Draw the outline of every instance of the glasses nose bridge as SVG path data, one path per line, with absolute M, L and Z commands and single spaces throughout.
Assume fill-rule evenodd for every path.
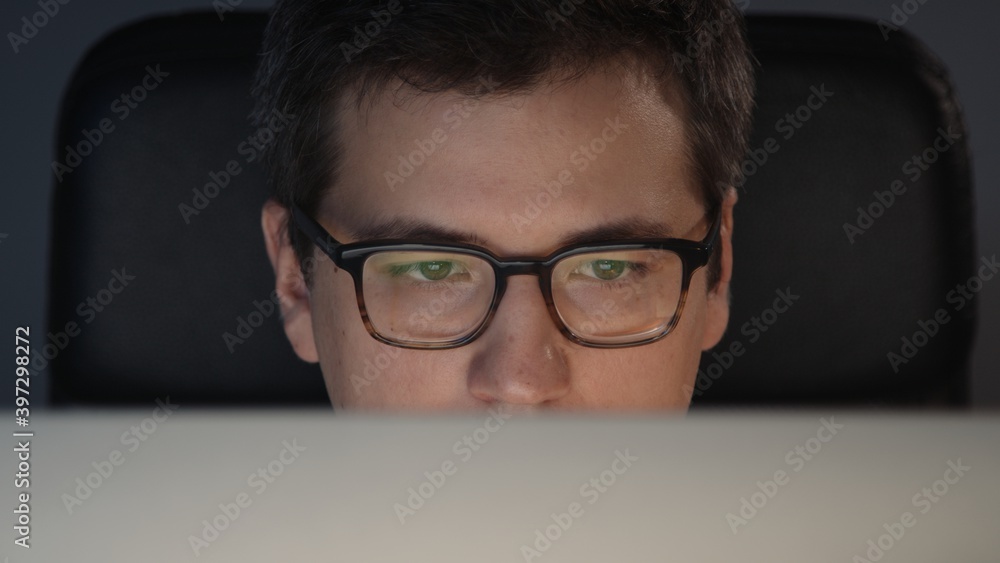
M 508 279 L 513 276 L 531 275 L 537 276 L 540 289 L 547 300 L 548 291 L 546 287 L 547 273 L 549 269 L 548 263 L 542 261 L 522 258 L 515 258 L 496 262 L 495 264 L 497 272 L 497 282 L 500 287 L 502 293 L 506 287 Z
M 501 278 L 506 278 L 517 275 L 535 275 L 541 277 L 544 275 L 545 266 L 542 262 L 526 260 L 510 260 L 497 263 L 497 267 Z
M 551 264 L 537 259 L 523 258 L 513 258 L 494 262 L 496 274 L 496 294 L 489 316 L 483 327 L 485 329 L 492 319 L 504 298 L 508 285 L 508 278 L 515 276 L 533 275 L 537 277 L 539 290 L 548 310 L 550 316 L 560 331 L 565 332 L 555 312 L 549 285 L 550 281 Z
M 530 275 L 537 276 L 538 280 L 538 285 L 547 304 L 551 298 L 546 284 L 547 278 L 548 264 L 544 262 L 537 260 L 515 258 L 496 262 L 494 262 L 497 274 L 497 278 L 496 282 L 498 287 L 497 304 L 498 307 L 500 300 L 506 292 L 508 278 L 515 276 Z

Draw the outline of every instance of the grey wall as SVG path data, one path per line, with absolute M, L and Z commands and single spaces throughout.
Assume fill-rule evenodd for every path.
M 211 0 L 160 0 L 138 3 L 133 0 L 69 1 L 16 55 L 7 40 L 0 48 L 2 63 L 0 102 L 4 117 L 0 145 L 4 181 L 0 191 L 0 317 L 10 346 L 3 355 L 13 354 L 13 327 L 31 325 L 34 334 L 42 335 L 48 235 L 47 213 L 52 189 L 51 161 L 56 114 L 62 91 L 73 69 L 85 50 L 110 30 L 145 17 L 183 11 L 213 9 Z M 1000 74 L 996 69 L 996 58 L 1000 51 L 995 28 L 1000 14 L 1000 4 L 986 0 L 905 0 L 919 6 L 904 28 L 921 39 L 948 64 L 965 108 L 975 162 L 979 254 L 990 256 L 1000 251 L 1000 196 L 994 188 L 1000 176 L 1000 160 L 989 157 L 1000 152 L 1000 111 L 993 95 L 1000 90 Z M 974 354 L 973 402 L 978 406 L 1000 406 L 1000 380 L 997 376 L 1000 354 L 1000 281 L 988 283 L 979 295 L 981 323 Z M 791 12 L 889 19 L 895 4 L 903 6 L 904 0 L 749 0 L 749 13 Z M 19 32 L 22 17 L 39 11 L 37 0 L 4 0 L 0 8 L 0 31 Z M 261 10 L 271 5 L 271 0 L 241 0 L 238 10 Z M 47 387 L 44 378 L 35 377 L 31 387 L 34 406 Z M 11 405 L 13 394 L 9 387 L 0 394 L 0 404 Z

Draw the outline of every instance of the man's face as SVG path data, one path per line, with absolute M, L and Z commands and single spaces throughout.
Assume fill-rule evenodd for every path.
M 581 80 L 520 95 L 472 99 L 453 93 L 416 95 L 401 103 L 388 93 L 362 114 L 350 103 L 341 104 L 340 140 L 344 149 L 337 179 L 315 217 L 339 242 L 356 242 L 352 232 L 397 220 L 418 222 L 444 230 L 466 232 L 498 256 L 547 256 L 574 234 L 613 224 L 655 225 L 659 236 L 701 240 L 711 225 L 687 155 L 684 107 L 677 92 L 663 93 L 654 80 L 638 72 L 595 72 Z M 695 272 L 680 322 L 667 337 L 650 344 L 616 349 L 587 348 L 564 338 L 548 313 L 535 275 L 509 277 L 507 289 L 488 328 L 473 343 L 447 350 L 402 349 L 375 341 L 362 324 L 351 276 L 318 252 L 312 289 L 304 287 L 293 252 L 281 230 L 288 211 L 272 202 L 265 207 L 263 219 L 269 254 L 277 272 L 286 332 L 298 355 L 306 361 L 319 362 L 334 406 L 406 410 L 505 407 L 509 412 L 545 408 L 618 410 L 687 408 L 701 351 L 718 343 L 728 320 L 727 292 L 731 266 L 730 240 L 734 194 L 726 199 L 719 243 L 723 252 L 722 282 L 711 292 L 706 286 L 706 267 Z

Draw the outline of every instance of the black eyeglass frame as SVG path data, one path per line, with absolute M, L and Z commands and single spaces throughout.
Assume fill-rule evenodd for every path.
M 416 349 L 448 349 L 460 347 L 475 340 L 487 329 L 505 292 L 507 277 L 517 275 L 538 275 L 540 288 L 550 316 L 564 336 L 576 344 L 594 348 L 623 348 L 648 344 L 666 337 L 678 323 L 685 304 L 691 279 L 695 271 L 707 265 L 717 241 L 721 225 L 721 208 L 717 213 L 705 238 L 700 241 L 672 238 L 642 239 L 626 239 L 602 243 L 581 243 L 563 247 L 544 257 L 523 257 L 501 258 L 482 247 L 461 243 L 436 244 L 404 239 L 385 239 L 344 244 L 334 239 L 324 227 L 293 203 L 292 214 L 296 227 L 324 252 L 336 266 L 348 272 L 354 281 L 357 302 L 364 325 L 371 336 L 381 342 L 398 347 Z M 473 332 L 460 338 L 444 342 L 426 343 L 397 341 L 382 335 L 370 321 L 365 304 L 363 292 L 363 270 L 365 262 L 373 254 L 393 251 L 447 252 L 478 257 L 491 265 L 495 276 L 494 291 L 488 313 Z M 572 332 L 561 319 L 553 299 L 551 288 L 551 277 L 555 264 L 567 257 L 590 252 L 655 249 L 672 251 L 680 257 L 683 265 L 681 296 L 672 319 L 662 331 L 653 336 L 632 342 L 614 343 L 588 341 Z

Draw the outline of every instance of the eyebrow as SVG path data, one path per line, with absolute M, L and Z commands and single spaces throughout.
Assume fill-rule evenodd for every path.
M 675 237 L 673 229 L 669 225 L 636 217 L 630 217 L 617 220 L 607 224 L 599 225 L 575 232 L 561 239 L 561 246 L 628 239 L 654 239 L 671 238 Z
M 398 217 L 389 219 L 375 219 L 349 230 L 352 240 L 363 241 L 390 239 L 404 239 L 428 242 L 437 242 L 448 241 L 487 247 L 487 241 L 476 233 L 445 227 L 414 218 Z M 559 247 L 590 243 L 610 242 L 627 239 L 670 238 L 675 236 L 674 231 L 669 225 L 637 217 L 628 217 L 605 224 L 590 227 L 570 233 L 559 240 Z

